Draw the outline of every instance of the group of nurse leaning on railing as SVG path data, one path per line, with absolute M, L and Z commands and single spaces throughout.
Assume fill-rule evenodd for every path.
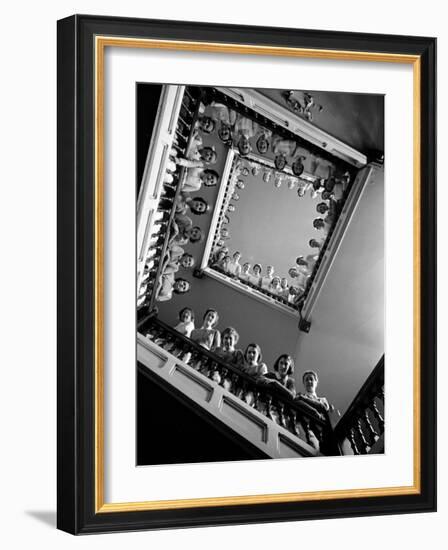
M 239 333 L 232 327 L 227 327 L 221 333 L 217 328 L 219 317 L 217 310 L 209 309 L 204 313 L 200 328 L 195 327 L 194 312 L 189 308 L 183 308 L 179 313 L 179 323 L 173 328 L 154 318 L 140 331 L 151 341 L 232 393 L 244 402 L 305 441 L 314 448 L 326 454 L 339 454 L 335 449 L 327 412 L 333 409 L 325 397 L 317 396 L 318 374 L 313 371 L 305 371 L 302 376 L 304 391 L 297 391 L 293 376 L 295 367 L 293 358 L 287 354 L 281 354 L 275 361 L 271 372 L 263 361 L 261 347 L 255 343 L 249 343 L 244 351 L 236 347 L 239 339 Z
M 153 215 L 153 221 L 149 237 L 144 270 L 140 286 L 138 290 L 137 305 L 138 309 L 150 307 L 156 293 L 159 300 L 171 299 L 172 293 L 181 293 L 189 290 L 189 283 L 184 279 L 175 280 L 173 266 L 179 264 L 185 267 L 192 267 L 194 263 L 191 255 L 185 254 L 180 245 L 189 241 L 194 242 L 199 239 L 197 227 L 189 227 L 189 234 L 187 239 L 185 226 L 181 236 L 176 221 L 187 208 L 187 197 L 180 194 L 181 188 L 180 184 L 185 185 L 184 177 L 185 167 L 193 162 L 186 160 L 187 154 L 187 149 L 198 148 L 201 142 L 189 139 L 195 124 L 199 102 L 199 98 L 194 96 L 191 89 L 187 87 L 183 97 L 178 120 L 172 145 L 168 152 L 166 165 L 160 192 L 160 197 L 157 210 Z M 189 207 L 193 211 L 197 201 L 192 201 Z M 182 218 L 185 224 L 186 215 Z M 203 205 L 199 203 L 198 210 Z M 203 164 L 197 161 L 198 166 Z

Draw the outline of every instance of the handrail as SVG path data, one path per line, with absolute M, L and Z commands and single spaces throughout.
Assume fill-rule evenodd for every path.
M 145 322 L 140 325 L 139 330 L 141 334 L 151 336 L 150 340 L 164 340 L 158 345 L 163 349 L 165 344 L 168 352 L 223 386 L 227 385 L 232 393 L 247 402 L 251 401 L 252 406 L 302 439 L 309 441 L 313 434 L 319 440 L 321 453 L 329 455 L 339 454 L 327 413 L 322 414 L 302 401 L 293 399 L 289 392 L 261 377 L 257 379 L 252 377 L 233 364 L 229 363 L 180 333 L 156 317 L 148 317 Z M 188 354 L 189 358 L 184 360 Z
M 345 440 L 349 441 L 354 454 L 367 454 L 384 433 L 384 419 L 378 407 L 377 399 L 381 399 L 384 407 L 384 355 L 383 355 L 353 400 L 346 412 L 335 427 L 335 436 L 340 445 Z
M 294 305 L 284 298 L 280 296 L 276 295 L 265 289 L 260 286 L 254 285 L 254 284 L 239 277 L 230 275 L 224 270 L 216 266 L 210 265 L 209 268 L 230 278 L 236 280 L 238 280 L 241 284 L 253 289 L 263 295 L 265 295 L 274 300 L 290 308 L 296 312 L 298 308 L 294 307 Z

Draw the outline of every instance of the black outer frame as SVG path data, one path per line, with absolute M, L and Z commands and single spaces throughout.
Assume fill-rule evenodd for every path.
M 76 534 L 151 529 L 286 521 L 436 511 L 436 179 L 436 38 L 231 25 L 79 15 L 58 21 L 58 108 L 58 169 L 58 316 L 57 483 L 57 528 Z M 421 494 L 413 495 L 340 499 L 309 502 L 257 504 L 151 511 L 100 513 L 94 511 L 94 271 L 94 35 L 215 42 L 419 55 L 421 59 L 421 413 Z

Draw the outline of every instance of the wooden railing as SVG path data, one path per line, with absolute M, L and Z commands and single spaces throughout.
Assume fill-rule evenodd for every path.
M 285 138 L 294 140 L 302 147 L 306 149 L 312 154 L 329 161 L 343 171 L 347 170 L 351 171 L 354 167 L 358 168 L 366 164 L 367 160 L 365 156 L 351 147 L 316 127 L 312 124 L 304 121 L 278 104 L 263 96 L 255 90 L 231 88 L 215 88 L 211 87 L 206 90 L 207 97 L 203 101 L 208 104 L 213 101 L 225 104 L 233 110 Z M 314 131 L 303 131 L 305 127 Z M 294 125 L 290 124 L 291 120 L 295 120 Z M 320 136 L 314 135 L 317 131 Z M 302 132 L 298 128 L 302 126 Z
M 335 428 L 335 435 L 341 449 L 344 449 L 344 445 L 349 444 L 353 454 L 358 455 L 384 451 L 384 355 L 378 363 Z
M 157 345 L 194 369 L 215 382 L 264 415 L 325 455 L 336 455 L 340 454 L 327 414 L 319 412 L 299 399 L 294 399 L 288 391 L 273 383 L 264 377 L 254 378 L 242 371 L 238 366 L 228 363 L 175 330 L 155 317 L 150 316 L 142 321 L 139 326 L 138 332 L 144 335 Z
M 138 313 L 139 319 L 153 308 L 159 279 L 163 268 L 163 260 L 166 254 L 170 238 L 170 230 L 175 214 L 174 206 L 182 189 L 182 184 L 185 177 L 186 169 L 177 164 L 175 172 L 171 172 L 172 182 L 164 183 L 164 189 L 159 204 L 163 202 L 163 218 L 157 223 L 159 231 L 153 233 L 150 237 L 148 252 L 148 258 L 151 265 L 145 273 L 139 292 L 139 300 L 144 293 L 145 298 L 138 307 Z M 173 145 L 177 152 L 177 156 L 184 157 L 191 142 L 194 126 L 198 116 L 199 104 L 199 95 L 196 89 L 186 87 L 175 131 L 176 141 Z M 175 157 L 171 155 L 171 160 L 175 163 Z
M 295 304 L 288 301 L 288 300 L 281 296 L 274 294 L 268 290 L 258 285 L 255 285 L 252 283 L 239 277 L 231 275 L 221 268 L 217 266 L 212 264 L 210 268 L 219 273 L 237 281 L 243 285 L 248 287 L 256 291 L 262 295 L 267 297 L 283 305 L 296 311 L 300 308 L 298 303 Z M 301 302 L 301 297 L 299 299 Z

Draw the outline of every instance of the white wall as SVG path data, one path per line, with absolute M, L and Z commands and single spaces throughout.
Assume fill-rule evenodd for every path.
M 154 548 L 213 549 L 243 548 L 270 549 L 306 541 L 318 548 L 377 550 L 379 545 L 416 550 L 446 539 L 446 522 L 448 518 L 447 468 L 440 468 L 439 514 L 389 516 L 369 518 L 169 531 L 75 538 L 54 530 L 55 492 L 55 288 L 56 280 L 55 257 L 56 246 L 55 219 L 55 100 L 56 84 L 55 21 L 74 12 L 280 26 L 294 25 L 315 28 L 439 36 L 439 73 L 440 121 L 448 120 L 447 103 L 442 99 L 448 96 L 448 40 L 443 3 L 429 0 L 425 3 L 410 1 L 405 4 L 382 0 L 360 7 L 359 1 L 349 0 L 338 3 L 322 0 L 317 8 L 287 0 L 280 5 L 232 0 L 217 4 L 208 1 L 152 3 L 129 0 L 125 3 L 114 0 L 75 0 L 69 3 L 18 2 L 4 4 L 3 27 L 0 37 L 2 57 L 1 117 L 2 131 L 2 161 L 0 165 L 2 186 L 1 216 L 2 254 L 1 287 L 2 328 L 0 407 L 2 431 L 0 516 L 2 520 L 0 539 L 4 548 L 99 548 Z M 447 285 L 440 285 L 440 365 L 448 365 L 447 349 L 444 344 L 447 325 L 443 315 L 447 302 Z M 442 153 L 448 148 L 448 129 L 441 123 L 439 146 Z M 440 406 L 439 425 L 443 436 L 448 420 L 448 409 Z M 438 380 L 441 388 L 448 387 L 448 370 L 441 367 Z M 440 281 L 448 278 L 446 255 L 440 258 Z M 439 448 L 440 458 L 448 455 L 447 437 L 440 437 Z M 441 209 L 440 225 L 442 236 L 448 233 L 448 225 Z M 29 313 L 31 323 L 24 327 L 24 316 Z M 441 242 L 441 252 L 446 250 L 445 242 Z M 439 164 L 444 170 L 444 157 Z

